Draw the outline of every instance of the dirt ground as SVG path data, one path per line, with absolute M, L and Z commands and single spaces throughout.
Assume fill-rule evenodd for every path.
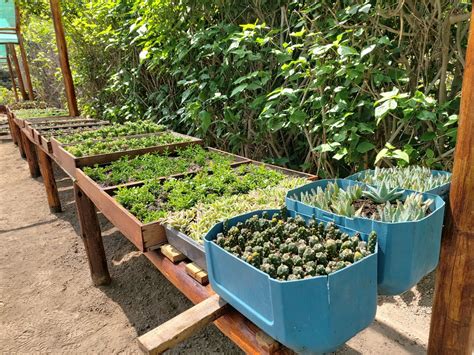
M 50 214 L 41 178 L 30 179 L 27 165 L 12 142 L 0 143 L 0 353 L 140 353 L 136 338 L 190 307 L 191 303 L 164 278 L 110 223 L 101 217 L 105 248 L 113 281 L 110 286 L 97 288 L 91 285 L 85 253 L 79 235 L 71 181 L 58 171 L 57 177 L 64 213 Z M 415 288 L 398 297 L 380 297 L 376 321 L 367 329 L 356 336 L 337 352 L 341 354 L 422 354 L 426 352 L 433 288 L 434 275 L 429 275 Z M 238 349 L 212 325 L 174 349 L 171 353 L 240 353 Z

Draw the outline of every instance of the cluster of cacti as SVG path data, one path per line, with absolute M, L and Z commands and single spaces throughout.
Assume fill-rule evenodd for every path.
M 277 209 L 284 205 L 285 197 L 288 190 L 294 189 L 307 183 L 307 179 L 292 177 L 285 177 L 275 186 L 271 186 L 261 189 L 255 189 L 246 194 L 242 194 L 222 197 L 211 203 L 199 203 L 193 207 L 185 210 L 169 212 L 164 218 L 160 219 L 160 223 L 169 225 L 202 244 L 202 239 L 205 235 L 215 224 L 238 215 L 257 210 L 273 209 Z
M 359 178 L 359 180 L 365 183 L 378 186 L 385 182 L 388 188 L 397 188 L 408 189 L 420 192 L 428 191 L 450 182 L 452 176 L 444 174 L 433 175 L 430 169 L 418 166 L 409 166 L 404 168 L 395 167 L 391 168 L 380 168 L 376 167 L 375 170 L 369 171 L 363 174 Z
M 389 222 L 398 222 L 418 220 L 425 217 L 428 213 L 433 200 L 428 199 L 424 202 L 421 194 L 413 193 L 402 199 L 405 191 L 399 191 L 395 188 L 389 188 L 385 181 L 379 187 L 372 187 L 368 186 L 364 191 L 361 186 L 350 186 L 345 189 L 341 188 L 335 183 L 329 182 L 324 190 L 322 187 L 298 194 L 293 195 L 292 198 L 314 207 L 340 215 L 350 217 L 364 217 Z M 370 200 L 376 207 L 377 213 L 367 216 L 364 212 L 364 201 Z M 360 206 L 357 210 L 354 204 L 358 200 Z
M 219 246 L 276 279 L 281 280 L 296 280 L 318 276 L 327 275 L 344 268 L 375 252 L 377 235 L 373 231 L 369 237 L 368 242 L 362 241 L 359 234 L 351 236 L 338 229 L 333 223 L 329 223 L 325 226 L 322 222 L 318 224 L 315 219 L 310 219 L 307 224 L 302 217 L 286 217 L 286 211 L 282 209 L 282 213 L 275 215 L 270 219 L 268 214 L 264 213 L 261 218 L 256 215 L 228 229 L 224 227 L 224 232 L 218 234 L 216 242 Z

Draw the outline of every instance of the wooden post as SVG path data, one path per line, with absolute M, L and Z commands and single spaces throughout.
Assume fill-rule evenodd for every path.
M 56 213 L 61 212 L 61 204 L 54 175 L 51 158 L 39 147 L 36 147 L 39 162 L 40 170 L 45 188 L 48 202 L 51 212 Z
M 25 135 L 23 135 L 24 143 L 23 147 L 24 149 L 29 168 L 31 177 L 36 178 L 40 176 L 40 171 L 35 146 Z
M 18 39 L 18 43 L 20 48 L 20 53 L 22 58 L 22 62 L 25 75 L 25 78 L 28 90 L 28 96 L 29 100 L 34 100 L 34 95 L 31 78 L 28 61 L 26 53 L 24 46 L 20 23 L 21 15 L 18 6 L 15 7 L 16 17 L 16 31 Z
M 21 70 L 16 52 L 15 48 L 13 44 L 8 44 L 9 50 L 12 56 L 13 61 L 17 75 L 20 92 L 24 100 L 25 100 L 29 99 L 24 86 L 23 78 Z
M 94 204 L 74 181 L 75 198 L 81 230 L 81 235 L 85 248 L 88 259 L 90 270 L 92 280 L 95 286 L 105 285 L 110 284 L 111 280 L 108 269 L 106 257 L 101 234 L 100 226 Z
M 69 112 L 69 116 L 79 116 L 80 113 L 78 109 L 73 80 L 69 63 L 67 48 L 62 21 L 60 5 L 58 0 L 50 0 L 50 4 L 55 31 L 60 65 L 63 77 Z
M 471 26 L 468 43 L 461 99 L 460 115 L 451 187 L 444 228 L 439 266 L 437 271 L 428 350 L 428 354 L 471 354 L 473 349 L 474 331 L 474 182 L 474 25 L 474 12 L 471 16 Z
M 16 131 L 18 142 L 18 146 L 21 158 L 24 159 L 26 159 L 26 155 L 24 147 L 25 143 L 25 139 L 27 139 L 22 132 L 20 128 L 16 125 Z
M 19 100 L 19 98 L 17 90 L 15 77 L 10 58 L 8 48 L 7 50 L 7 64 L 8 68 L 12 83 L 12 87 L 14 92 L 16 102 L 20 101 Z

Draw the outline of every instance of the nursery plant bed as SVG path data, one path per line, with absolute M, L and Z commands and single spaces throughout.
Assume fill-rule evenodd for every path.
M 89 177 L 80 169 L 76 167 L 75 176 L 78 185 L 86 194 L 104 215 L 110 221 L 141 251 L 153 250 L 167 242 L 167 238 L 165 229 L 163 225 L 157 221 L 147 223 L 143 223 L 124 207 L 113 198 L 114 190 L 110 189 L 105 190 Z M 289 170 L 286 175 L 296 174 L 300 176 L 311 178 L 315 176 Z M 243 160 L 235 165 L 239 165 L 249 163 L 255 164 L 253 161 Z M 185 240 L 191 247 L 194 241 L 188 237 Z M 179 250 L 193 261 L 191 251 L 187 254 L 181 250 Z M 201 253 L 202 248 L 195 248 L 194 251 Z M 269 165 L 268 168 L 276 170 L 274 166 Z M 262 162 L 257 165 L 265 165 Z
M 184 142 L 182 142 L 169 144 L 131 150 L 114 152 L 82 157 L 76 157 L 66 150 L 60 142 L 53 137 L 51 140 L 52 153 L 61 167 L 72 176 L 75 177 L 76 173 L 76 168 L 80 168 L 86 166 L 91 166 L 97 164 L 102 164 L 114 161 L 124 156 L 134 157 L 135 156 L 153 152 L 161 152 L 165 151 L 172 152 L 180 148 L 195 144 L 203 145 L 203 141 L 200 139 L 174 132 L 172 132 L 175 136 L 188 139 Z M 160 134 L 162 132 L 149 134 L 149 136 Z M 125 137 L 118 137 L 121 139 Z
M 98 127 L 111 124 L 106 121 L 101 121 L 90 119 L 88 120 L 72 121 L 66 120 L 63 124 L 47 126 L 43 125 L 31 124 L 25 124 L 24 129 L 31 132 L 31 134 L 37 141 L 39 144 L 39 138 L 40 132 L 44 132 L 46 131 L 53 132 L 57 130 L 74 129 L 74 128 L 81 129 L 79 128 Z
M 55 121 L 59 122 L 66 121 L 76 118 L 77 117 L 71 116 L 61 116 L 41 117 L 23 118 L 19 118 L 13 115 L 13 118 L 14 122 L 22 128 L 29 123 L 44 122 Z
M 201 244 L 192 238 L 169 225 L 164 225 L 168 242 L 204 270 L 207 270 L 205 251 L 204 244 Z M 262 165 L 283 173 L 288 176 L 302 177 L 308 179 L 308 182 L 316 180 L 317 176 L 292 170 L 251 160 L 250 163 L 257 165 Z

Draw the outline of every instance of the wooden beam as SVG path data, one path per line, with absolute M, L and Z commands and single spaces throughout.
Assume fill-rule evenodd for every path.
M 78 109 L 73 80 L 70 67 L 66 43 L 62 21 L 61 11 L 60 7 L 59 0 L 50 0 L 50 4 L 56 37 L 59 58 L 65 89 L 69 112 L 69 116 L 79 116 L 80 114 Z
M 25 75 L 26 84 L 28 89 L 28 96 L 29 100 L 34 100 L 34 94 L 29 67 L 28 61 L 26 53 L 24 46 L 23 39 L 21 31 L 21 23 L 20 25 L 21 15 L 18 6 L 15 7 L 16 15 L 16 29 L 18 40 L 18 44 L 19 44 L 23 67 Z
M 228 304 L 217 295 L 214 295 L 201 302 L 170 320 L 138 338 L 139 346 L 145 353 L 154 355 L 162 353 L 190 337 L 229 310 Z
M 62 210 L 56 183 L 51 159 L 46 152 L 45 152 L 38 146 L 36 146 L 36 149 L 41 173 L 47 196 L 47 198 L 50 210 L 54 213 L 58 213 L 62 211 Z
M 461 97 L 460 116 L 454 160 L 454 164 L 450 194 L 446 213 L 439 266 L 437 271 L 428 350 L 428 354 L 471 354 L 473 349 L 474 333 L 474 184 L 474 26 L 474 12 L 471 18 L 471 26 L 466 54 L 466 62 Z
M 161 251 L 168 259 L 174 263 L 176 263 L 182 261 L 186 259 L 186 256 L 169 244 L 166 244 L 160 247 Z
M 9 49 L 9 53 L 11 53 L 17 76 L 18 80 L 19 89 L 23 99 L 27 101 L 28 97 L 27 93 L 25 89 L 23 78 L 20 66 L 16 52 L 15 48 L 13 44 L 8 44 Z
M 108 269 L 103 242 L 102 239 L 100 226 L 94 204 L 74 181 L 74 188 L 76 205 L 81 229 L 81 234 L 88 260 L 92 280 L 95 286 L 110 284 L 111 280 Z
M 12 83 L 12 87 L 14 92 L 16 102 L 20 101 L 19 100 L 18 91 L 17 92 L 16 81 L 15 76 L 13 70 L 12 65 L 9 54 L 8 47 L 7 48 L 7 64 L 8 68 Z
M 25 152 L 30 172 L 30 174 L 32 178 L 36 178 L 40 176 L 40 172 L 37 155 L 36 153 L 35 144 L 30 141 L 25 135 L 23 135 L 24 141 L 24 145 L 23 145 Z

